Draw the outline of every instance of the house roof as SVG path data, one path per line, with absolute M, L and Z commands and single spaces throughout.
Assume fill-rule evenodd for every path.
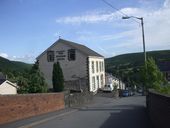
M 0 82 L 0 87 L 3 83 L 7 82 L 6 83 L 12 86 L 17 88 L 17 85 L 16 84 L 11 82 L 7 80 L 5 80 L 1 82 L 1 81 L 0 80 L 1 84 Z
M 159 62 L 158 66 L 161 71 L 166 71 L 164 72 L 169 71 L 170 71 L 170 61 L 161 61 L 163 62 Z
M 92 56 L 103 57 L 103 56 L 94 51 L 89 48 L 85 46 L 71 41 L 65 40 L 60 38 L 59 40 L 58 40 L 48 48 L 41 54 L 37 57 L 37 59 L 42 56 L 42 55 L 46 53 L 46 51 L 47 51 L 58 43 L 63 43 L 72 47 L 76 49 L 77 50 L 78 50 L 87 56 Z

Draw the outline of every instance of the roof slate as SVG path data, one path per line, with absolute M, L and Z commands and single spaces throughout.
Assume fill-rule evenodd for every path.
M 77 50 L 78 50 L 83 53 L 87 56 L 92 56 L 103 57 L 103 56 L 94 51 L 89 48 L 85 46 L 71 41 L 65 40 L 60 38 L 59 40 L 58 40 L 52 45 L 48 48 L 41 54 L 37 57 L 37 59 L 45 53 L 47 52 L 45 51 L 49 51 L 47 50 L 51 48 L 58 43 L 63 43 L 72 47 L 76 49 Z

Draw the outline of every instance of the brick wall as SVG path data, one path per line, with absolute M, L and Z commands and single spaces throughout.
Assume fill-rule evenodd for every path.
M 0 124 L 1 124 L 29 117 L 45 113 L 50 112 L 57 110 L 63 109 L 65 108 L 64 104 L 64 94 L 62 93 L 48 93 L 44 94 L 33 94 L 15 95 L 4 95 L 0 96 Z
M 164 95 L 158 93 L 153 90 L 149 90 L 146 101 L 148 112 L 152 123 L 154 127 L 155 128 L 170 128 L 170 96 Z

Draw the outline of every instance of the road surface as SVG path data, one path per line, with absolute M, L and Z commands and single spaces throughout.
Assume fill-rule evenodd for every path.
M 151 128 L 150 125 L 149 120 L 146 113 L 145 102 L 145 97 L 143 96 L 134 96 L 116 99 L 110 98 L 106 96 L 102 96 L 99 94 L 94 97 L 94 101 L 92 104 L 86 105 L 82 107 L 72 108 L 70 113 L 68 112 L 65 114 L 55 115 L 49 116 L 43 119 L 37 120 L 28 124 L 29 123 L 24 123 L 20 126 L 15 125 L 19 128 Z

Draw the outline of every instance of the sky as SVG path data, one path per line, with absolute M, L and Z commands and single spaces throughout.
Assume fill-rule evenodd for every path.
M 146 51 L 161 50 L 165 50 L 170 49 L 170 0 L 104 0 L 112 4 L 113 9 L 101 0 L 0 0 L 0 56 L 4 57 L 11 60 L 20 61 L 28 63 L 34 63 L 36 57 L 40 54 L 56 41 L 60 38 L 82 44 L 94 50 L 107 58 L 126 53 L 141 52 L 143 51 L 141 25 L 140 20 L 132 18 L 128 19 L 122 19 L 122 16 L 130 16 L 143 17 L 144 19 L 145 40 L 146 44 Z

